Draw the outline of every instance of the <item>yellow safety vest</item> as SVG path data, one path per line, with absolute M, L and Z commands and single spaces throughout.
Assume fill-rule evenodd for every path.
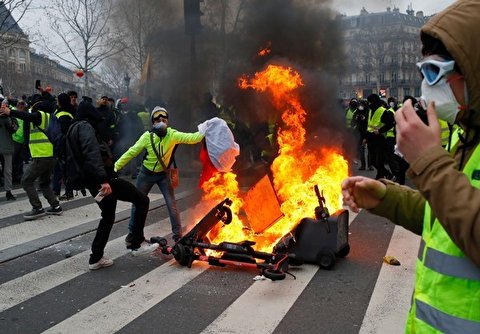
M 346 111 L 345 116 L 346 122 L 346 126 L 347 128 L 351 128 L 352 126 L 352 121 L 354 114 L 355 113 L 356 109 L 354 110 L 350 108 L 349 107 Z
M 451 239 L 437 218 L 431 224 L 431 208 L 427 201 L 425 208 L 421 246 L 416 265 L 416 280 L 411 309 L 407 320 L 406 333 L 456 333 L 469 334 L 480 333 L 480 268 L 469 259 L 465 255 Z M 480 181 L 477 174 L 480 173 L 480 145 L 478 145 L 462 172 L 467 176 L 474 187 L 480 188 Z M 457 136 L 454 141 L 459 141 Z
M 395 136 L 395 127 L 394 125 L 391 129 L 386 132 L 386 137 L 394 138 Z M 392 112 L 393 115 L 395 115 L 395 110 L 393 108 L 389 108 L 388 110 L 387 108 L 387 111 Z
M 375 132 L 374 131 L 379 129 L 384 125 L 381 121 L 381 116 L 382 118 L 383 113 L 386 109 L 383 107 L 379 107 L 374 111 L 370 110 L 371 116 L 368 120 L 367 131 L 371 133 Z
M 50 120 L 50 114 L 42 111 L 38 111 L 41 115 L 42 120 L 39 126 L 37 126 L 32 123 L 31 122 L 30 126 L 29 147 L 32 158 L 53 157 L 53 145 L 48 139 L 46 135 L 42 130 L 46 131 Z
M 448 145 L 449 135 L 450 134 L 449 127 L 448 123 L 446 121 L 439 119 L 439 123 L 441 132 L 441 144 L 444 148 L 445 147 Z

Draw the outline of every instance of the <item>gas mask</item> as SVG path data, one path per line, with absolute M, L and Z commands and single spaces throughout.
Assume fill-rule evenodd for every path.
M 435 107 L 438 118 L 443 120 L 450 124 L 454 124 L 456 118 L 460 110 L 459 108 L 460 106 L 455 97 L 451 88 L 446 79 L 447 78 L 443 78 L 435 84 L 430 87 L 424 78 L 421 85 L 422 96 L 421 98 L 425 100 L 427 107 L 431 101 L 435 101 Z
M 153 124 L 152 132 L 153 132 L 158 135 L 158 136 L 163 137 L 166 135 L 167 131 L 167 124 L 163 122 L 157 122 Z

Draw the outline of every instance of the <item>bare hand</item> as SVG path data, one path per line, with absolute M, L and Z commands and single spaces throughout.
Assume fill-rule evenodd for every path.
M 109 183 L 104 183 L 102 184 L 101 185 L 101 189 L 100 187 L 99 192 L 106 196 L 110 195 L 112 192 L 111 185 L 110 187 Z
M 358 213 L 360 208 L 371 209 L 375 208 L 380 202 L 386 194 L 386 186 L 379 181 L 361 176 L 356 176 L 345 179 L 342 183 L 342 188 L 343 202 L 354 212 Z
M 401 109 L 398 110 L 395 115 L 397 139 L 396 140 L 399 151 L 404 155 L 406 161 L 411 163 L 434 147 L 437 146 L 441 146 L 440 131 L 440 126 L 436 114 L 434 102 L 430 103 L 427 108 L 427 114 L 429 125 L 424 124 L 422 120 L 418 116 L 412 105 L 411 100 L 407 100 Z

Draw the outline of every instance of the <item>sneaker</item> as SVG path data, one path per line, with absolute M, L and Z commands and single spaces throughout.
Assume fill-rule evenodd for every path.
M 63 213 L 63 211 L 61 207 L 59 206 L 55 206 L 57 207 L 51 207 L 46 210 L 46 214 L 49 215 L 62 215 Z
M 112 260 L 105 257 L 102 257 L 99 261 L 93 264 L 89 264 L 89 269 L 92 270 L 96 270 L 104 267 L 108 267 L 114 264 L 114 263 Z
M 132 256 L 139 256 L 149 254 L 159 248 L 159 244 L 157 243 L 152 243 L 152 244 L 145 242 L 143 242 L 140 247 L 131 251 Z
M 10 192 L 12 191 L 7 191 L 6 194 L 6 200 L 8 201 L 10 200 L 15 201 L 16 199 L 16 197 Z
M 66 194 L 59 196 L 58 200 L 59 199 L 61 201 L 68 201 L 73 199 L 74 198 L 73 194 Z
M 45 215 L 45 211 L 43 208 L 37 209 L 33 208 L 30 212 L 27 213 L 23 216 L 25 220 L 33 220 Z
M 128 233 L 125 239 L 125 243 L 127 248 L 131 248 L 133 239 L 133 235 L 132 233 Z

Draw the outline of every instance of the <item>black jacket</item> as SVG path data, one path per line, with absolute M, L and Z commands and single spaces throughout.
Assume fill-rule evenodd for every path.
M 67 175 L 74 177 L 79 175 L 83 184 L 86 188 L 100 187 L 100 184 L 107 182 L 111 179 L 116 177 L 113 167 L 112 155 L 107 144 L 100 139 L 95 130 L 89 122 L 85 121 L 76 121 L 70 128 L 67 135 Z

